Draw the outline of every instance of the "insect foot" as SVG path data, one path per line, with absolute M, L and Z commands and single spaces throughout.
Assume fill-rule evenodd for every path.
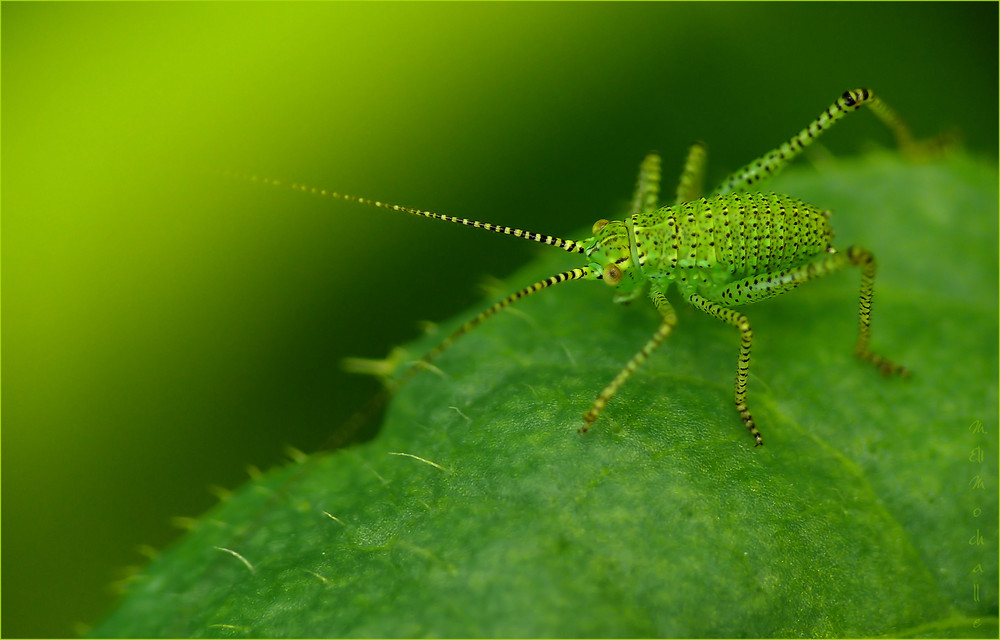
M 874 365 L 884 376 L 897 375 L 906 378 L 910 377 L 909 370 L 871 351 L 868 346 L 871 331 L 870 327 L 874 277 L 876 272 L 876 262 L 874 256 L 864 248 L 856 246 L 852 246 L 847 249 L 846 254 L 851 263 L 859 267 L 862 273 L 861 290 L 859 297 L 859 323 L 858 336 L 854 351 L 858 357 Z
M 755 447 L 763 446 L 763 439 L 756 427 L 755 423 L 745 403 L 737 401 L 736 406 L 737 410 L 751 434 L 755 439 Z

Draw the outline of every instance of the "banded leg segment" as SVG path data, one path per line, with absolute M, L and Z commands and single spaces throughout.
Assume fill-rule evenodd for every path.
M 846 115 L 864 106 L 868 105 L 877 117 L 892 130 L 900 147 L 907 153 L 914 152 L 916 145 L 908 128 L 899 116 L 870 90 L 863 88 L 846 92 L 817 118 L 785 143 L 729 175 L 712 194 L 719 195 L 734 191 L 745 191 L 753 184 L 769 179 L 779 172 L 827 129 Z
M 693 144 L 689 150 L 681 176 L 679 180 L 674 204 L 683 204 L 698 199 L 701 195 L 707 151 L 705 143 L 698 141 Z
M 878 368 L 881 373 L 886 376 L 896 374 L 907 378 L 910 374 L 909 370 L 869 350 L 871 314 L 874 278 L 876 270 L 876 265 L 874 256 L 864 248 L 852 246 L 847 249 L 846 254 L 851 263 L 860 267 L 862 274 L 859 302 L 859 319 L 858 336 L 854 351 L 858 357 L 871 363 Z
M 451 346 L 456 340 L 476 327 L 488 318 L 523 298 L 560 283 L 587 278 L 592 273 L 590 269 L 585 267 L 570 270 L 537 282 L 512 294 L 488 308 L 456 329 L 440 343 L 407 369 L 400 377 L 393 381 L 390 387 L 391 392 L 399 388 L 421 369 Z
M 735 401 L 736 407 L 744 423 L 756 441 L 755 446 L 761 446 L 763 442 L 761 435 L 757 428 L 746 402 L 746 393 L 752 341 L 752 332 L 748 319 L 738 312 L 724 307 L 697 294 L 691 294 L 688 298 L 690 303 L 704 312 L 723 321 L 739 330 L 741 338 L 735 386 Z
M 885 375 L 899 374 L 905 376 L 910 375 L 907 369 L 869 350 L 872 299 L 876 264 L 874 257 L 868 250 L 857 246 L 852 246 L 842 253 L 833 250 L 804 265 L 790 269 L 751 277 L 731 283 L 717 290 L 706 293 L 707 298 L 724 306 L 736 306 L 761 301 L 788 291 L 808 281 L 837 272 L 848 266 L 858 266 L 862 273 L 859 301 L 859 316 L 858 335 L 854 351 L 857 356 L 873 364 Z
M 873 255 L 863 247 L 851 246 L 843 253 L 831 252 L 807 264 L 787 270 L 747 278 L 727 285 L 709 293 L 707 298 L 693 292 L 688 298 L 692 305 L 738 329 L 741 335 L 741 343 L 735 387 L 735 403 L 741 417 L 760 447 L 763 443 L 746 402 L 746 391 L 752 341 L 752 333 L 747 317 L 728 307 L 756 302 L 781 294 L 809 281 L 838 271 L 849 266 L 858 266 L 862 273 L 858 312 L 859 318 L 858 335 L 854 350 L 858 357 L 874 365 L 884 375 L 910 375 L 907 369 L 871 351 L 869 347 L 873 288 L 876 265 Z
M 636 186 L 630 206 L 630 215 L 654 211 L 659 208 L 659 193 L 661 178 L 661 160 L 658 153 L 648 153 L 641 164 Z
M 848 257 L 831 249 L 828 253 L 822 254 L 809 263 L 788 269 L 753 276 L 723 285 L 716 290 L 701 291 L 708 299 L 726 306 L 737 306 L 761 301 L 787 292 L 809 281 L 835 272 L 851 264 Z
M 593 272 L 588 268 L 584 267 L 561 273 L 530 285 L 496 303 L 455 330 L 429 352 L 411 365 L 397 378 L 386 383 L 381 392 L 369 400 L 367 404 L 348 419 L 336 433 L 331 436 L 322 448 L 329 449 L 337 448 L 350 441 L 368 419 L 388 401 L 394 393 L 427 365 L 452 345 L 455 341 L 493 315 L 523 298 L 560 283 L 587 278 Z M 378 375 L 385 375 L 385 371 L 379 371 Z
M 627 380 L 648 358 L 652 353 L 671 333 L 677 322 L 677 317 L 676 313 L 662 292 L 651 288 L 650 298 L 662 317 L 662 322 L 650 340 L 631 359 L 612 381 L 601 392 L 594 402 L 592 406 L 584 415 L 584 424 L 579 430 L 580 434 L 586 433 L 590 427 L 598 418 L 608 403 L 618 390 Z

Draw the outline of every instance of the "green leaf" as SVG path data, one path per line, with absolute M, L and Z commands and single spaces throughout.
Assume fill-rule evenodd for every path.
M 733 329 L 677 301 L 680 322 L 673 335 L 617 395 L 587 436 L 575 432 L 594 397 L 653 332 L 659 319 L 648 303 L 617 307 L 601 283 L 570 282 L 525 300 L 464 337 L 394 398 L 375 440 L 275 470 L 247 484 L 204 517 L 185 538 L 150 564 L 112 615 L 93 632 L 98 636 L 198 637 L 293 636 L 848 636 L 997 637 L 997 168 L 958 154 L 933 164 L 904 164 L 887 152 L 786 173 L 772 188 L 833 210 L 839 248 L 861 243 L 879 258 L 873 315 L 873 348 L 913 369 L 911 380 L 887 379 L 853 357 L 859 273 L 846 271 L 745 310 L 755 330 L 749 399 L 767 445 L 756 450 L 732 403 L 738 336 Z M 551 250 L 506 282 L 509 291 L 576 265 L 574 257 Z M 409 348 L 415 357 L 439 340 L 440 332 Z M 444 333 L 475 312 L 441 326 Z

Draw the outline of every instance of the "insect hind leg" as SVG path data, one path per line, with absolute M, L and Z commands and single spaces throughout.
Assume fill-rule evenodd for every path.
M 727 176 L 713 193 L 717 195 L 746 190 L 756 183 L 765 181 L 778 173 L 818 137 L 846 115 L 866 106 L 892 131 L 902 152 L 912 157 L 925 155 L 942 145 L 933 139 L 925 143 L 915 141 L 908 127 L 895 111 L 868 89 L 862 88 L 846 92 L 814 120 L 786 142 Z
M 845 252 L 851 263 L 859 267 L 862 273 L 861 287 L 859 297 L 859 324 L 857 341 L 855 347 L 855 354 L 860 358 L 874 365 L 885 375 L 899 375 L 903 377 L 909 377 L 910 373 L 908 369 L 885 358 L 869 350 L 871 311 L 874 278 L 876 270 L 876 265 L 874 257 L 867 249 L 851 245 Z
M 843 254 L 831 248 L 828 253 L 822 254 L 804 265 L 772 273 L 757 275 L 729 284 L 707 294 L 707 298 L 724 306 L 737 306 L 761 301 L 788 291 L 806 282 L 833 273 L 850 266 L 860 267 L 862 274 L 859 301 L 859 314 L 858 335 L 854 351 L 858 357 L 874 365 L 885 375 L 910 375 L 907 369 L 873 352 L 869 349 L 872 299 L 876 264 L 874 257 L 867 249 L 852 245 Z
M 907 369 L 870 350 L 869 346 L 873 287 L 876 265 L 873 255 L 863 247 L 851 246 L 843 254 L 833 250 L 804 265 L 772 273 L 753 276 L 707 292 L 705 296 L 694 293 L 687 296 L 692 305 L 738 329 L 741 335 L 741 342 L 735 387 L 735 402 L 742 419 L 760 447 L 763 442 L 747 403 L 746 394 L 752 339 L 752 332 L 747 317 L 728 307 L 757 302 L 788 291 L 808 281 L 833 273 L 850 266 L 858 266 L 862 273 L 858 313 L 859 318 L 858 335 L 854 350 L 857 356 L 875 366 L 884 375 L 910 375 Z

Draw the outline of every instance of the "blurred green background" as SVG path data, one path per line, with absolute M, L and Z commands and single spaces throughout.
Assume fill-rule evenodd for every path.
M 599 218 L 620 215 L 644 152 L 663 152 L 665 181 L 672 185 L 690 141 L 703 138 L 710 146 L 710 176 L 719 177 L 791 136 L 846 89 L 869 85 L 900 111 L 920 135 L 956 126 L 971 151 L 997 158 L 997 4 L 187 4 L 2 4 L 2 246 L 4 363 L 3 367 L 3 636 L 66 636 L 97 620 L 114 602 L 113 583 L 143 559 L 143 545 L 159 549 L 181 535 L 171 518 L 198 515 L 216 501 L 209 487 L 238 487 L 248 467 L 280 464 L 285 444 L 313 451 L 379 387 L 373 380 L 349 376 L 338 369 L 344 355 L 378 357 L 418 334 L 421 320 L 441 320 L 479 301 L 478 283 L 487 275 L 505 275 L 544 247 L 224 178 L 222 169 L 255 173 L 553 234 L 569 234 Z M 871 114 L 858 114 L 822 140 L 838 156 L 892 141 Z

